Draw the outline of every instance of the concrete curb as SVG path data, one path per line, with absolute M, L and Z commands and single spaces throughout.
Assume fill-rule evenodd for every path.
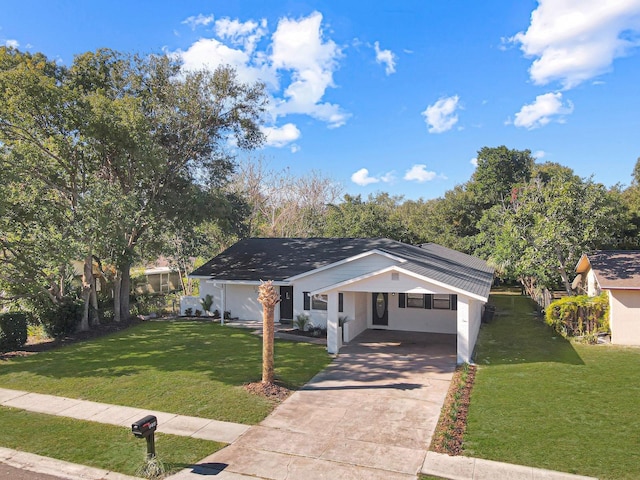
M 497 479 L 520 480 L 597 480 L 596 478 L 543 469 L 462 456 L 451 456 L 428 451 L 422 469 L 422 473 L 441 477 L 453 480 L 493 480 Z
M 0 447 L 0 462 L 15 468 L 31 471 L 37 473 L 61 477 L 71 480 L 138 480 L 139 477 L 134 477 L 110 471 L 72 463 L 38 455 Z

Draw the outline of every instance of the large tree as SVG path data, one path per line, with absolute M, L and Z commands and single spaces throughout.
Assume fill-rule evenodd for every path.
M 261 158 L 248 158 L 239 163 L 230 186 L 230 191 L 245 202 L 248 209 L 245 216 L 246 236 L 287 237 L 308 237 L 320 234 L 325 218 L 327 207 L 338 199 L 341 191 L 339 184 L 314 169 L 301 176 L 294 175 L 290 169 L 274 170 Z
M 70 68 L 59 66 L 42 55 L 31 55 L 4 48 L 0 52 L 0 139 L 22 179 L 37 178 L 44 187 L 58 192 L 69 222 L 48 226 L 55 228 L 73 227 L 70 237 L 83 246 L 78 249 L 79 258 L 90 258 L 95 255 L 116 267 L 115 284 L 121 287 L 115 299 L 115 313 L 124 317 L 129 315 L 130 266 L 137 257 L 141 244 L 151 241 L 160 233 L 189 223 L 194 215 L 200 215 L 193 203 L 194 188 L 208 193 L 222 188 L 234 168 L 230 148 L 250 149 L 260 145 L 263 139 L 259 126 L 266 100 L 262 84 L 246 85 L 239 82 L 232 68 L 220 67 L 214 71 L 184 72 L 174 58 L 154 55 L 143 57 L 105 50 L 78 55 Z
M 477 203 L 484 209 L 489 208 L 493 205 L 503 203 L 508 203 L 513 188 L 530 180 L 535 161 L 529 150 L 520 150 L 510 149 L 505 146 L 497 147 L 482 147 L 477 154 L 477 165 L 476 170 L 468 184 L 468 188 L 473 194 Z
M 91 181 L 91 160 L 86 154 L 77 124 L 80 117 L 77 93 L 65 85 L 66 69 L 40 54 L 33 55 L 2 47 L 0 53 L 0 162 L 2 208 L 0 208 L 1 276 L 5 285 L 4 290 L 14 296 L 47 297 L 55 303 L 65 296 L 65 279 L 68 275 L 68 262 L 73 259 L 80 260 L 86 256 L 81 244 L 88 243 L 87 232 L 80 226 L 87 217 L 85 202 Z
M 537 297 L 544 288 L 550 290 L 560 283 L 571 294 L 571 271 L 582 253 L 609 244 L 620 227 L 622 216 L 621 206 L 603 185 L 576 176 L 570 169 L 554 164 L 544 164 L 537 167 L 532 179 L 513 192 L 506 207 L 496 206 L 487 212 L 481 224 L 484 234 L 495 239 L 488 256 L 502 275 L 518 279 L 532 296 Z
M 406 240 L 408 236 L 407 227 L 399 215 L 398 207 L 402 201 L 402 197 L 391 196 L 386 193 L 381 192 L 370 196 L 364 201 L 360 195 L 356 196 L 345 194 L 342 202 L 330 205 L 326 214 L 324 227 L 322 232 L 324 236 L 333 237 L 385 237 L 401 241 Z

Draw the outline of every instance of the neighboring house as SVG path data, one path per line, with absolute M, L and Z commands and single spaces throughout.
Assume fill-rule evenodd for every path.
M 598 251 L 592 254 L 582 256 L 575 269 L 578 274 L 572 286 L 581 293 L 591 296 L 597 296 L 603 291 L 607 292 L 609 299 L 611 339 L 612 343 L 623 345 L 640 345 L 640 251 Z
M 273 280 L 280 291 L 281 301 L 275 310 L 276 320 L 290 320 L 301 314 L 307 314 L 314 325 L 327 327 L 327 348 L 330 353 L 338 353 L 343 340 L 348 342 L 368 328 L 438 333 L 457 335 L 457 362 L 469 362 L 480 327 L 482 313 L 493 281 L 493 269 L 480 259 L 434 244 L 428 244 L 418 247 L 387 239 L 311 238 L 306 239 L 258 238 L 240 241 L 193 272 L 190 277 L 200 279 L 200 298 L 210 293 L 214 299 L 214 309 L 231 312 L 231 316 L 246 320 L 262 319 L 262 308 L 257 299 L 260 281 Z M 344 316 L 349 319 L 341 333 L 339 318 Z
M 107 284 L 106 279 L 102 275 L 99 268 L 98 263 L 94 260 L 92 263 L 92 273 L 94 278 L 95 286 L 95 291 L 99 292 L 106 288 Z M 84 273 L 84 261 L 73 260 L 70 262 L 73 269 L 74 280 L 81 286 Z
M 135 287 L 135 292 L 148 294 L 157 293 L 168 293 L 177 291 L 181 289 L 180 275 L 176 270 L 170 267 L 150 267 L 145 269 L 143 273 L 144 275 L 145 281 L 137 283 Z

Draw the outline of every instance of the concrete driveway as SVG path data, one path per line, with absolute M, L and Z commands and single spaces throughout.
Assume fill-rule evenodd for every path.
M 421 467 L 455 368 L 456 356 L 455 336 L 371 330 L 367 330 L 343 349 L 333 363 L 302 389 L 296 392 L 259 425 L 253 427 L 233 444 L 201 462 L 221 471 L 221 477 L 240 478 L 245 475 L 274 480 L 297 479 L 413 479 Z

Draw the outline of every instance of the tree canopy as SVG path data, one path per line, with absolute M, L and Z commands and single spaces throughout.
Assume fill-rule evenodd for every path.
M 63 260 L 97 257 L 116 266 L 116 284 L 121 284 L 118 312 L 128 317 L 129 305 L 129 268 L 138 255 L 141 245 L 156 241 L 160 234 L 186 227 L 206 219 L 213 220 L 227 209 L 207 207 L 226 203 L 227 198 L 222 190 L 233 171 L 232 143 L 238 149 L 253 149 L 263 142 L 260 125 L 267 99 L 262 84 L 249 85 L 239 82 L 233 69 L 221 66 L 214 71 L 184 72 L 177 61 L 165 55 L 139 56 L 103 49 L 78 55 L 70 67 L 61 66 L 40 54 L 31 54 L 4 47 L 0 49 L 0 137 L 4 174 L 3 190 L 16 192 L 16 197 L 4 210 L 28 219 L 28 213 L 17 208 L 47 198 L 47 215 L 37 216 L 32 229 L 58 232 L 48 242 L 59 240 L 55 245 L 35 245 L 22 256 L 38 262 L 43 261 L 43 251 L 60 252 L 60 259 L 50 259 L 54 267 Z M 15 232 L 17 224 L 3 219 L 2 239 L 5 244 L 22 232 Z M 16 255 L 5 249 L 3 260 L 24 271 Z

